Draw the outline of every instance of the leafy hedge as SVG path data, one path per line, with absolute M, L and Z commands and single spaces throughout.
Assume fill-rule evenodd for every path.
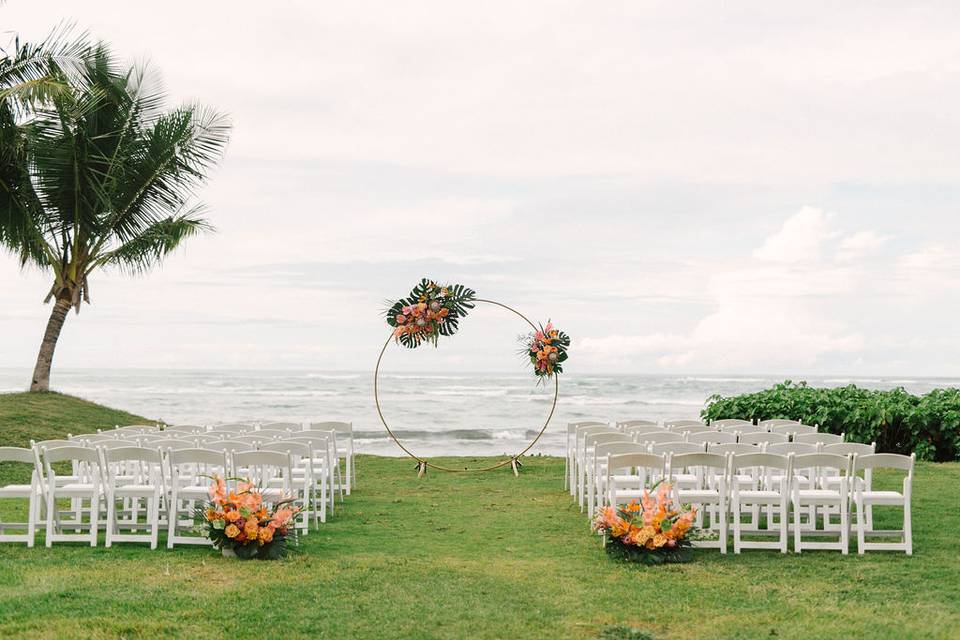
M 864 389 L 852 385 L 836 388 L 812 388 L 803 382 L 795 383 L 788 380 L 767 390 L 730 397 L 711 396 L 701 414 L 704 419 L 714 420 L 728 418 L 757 419 L 790 419 L 819 425 L 821 431 L 846 434 L 846 440 L 858 442 L 876 442 L 878 452 L 916 453 L 919 459 L 945 461 L 960 459 L 960 388 L 937 389 L 921 396 L 913 395 L 900 388 L 885 391 Z

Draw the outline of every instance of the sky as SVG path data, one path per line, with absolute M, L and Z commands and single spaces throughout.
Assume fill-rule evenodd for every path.
M 67 319 L 54 367 L 371 369 L 386 338 L 385 301 L 402 296 L 423 276 L 465 284 L 484 297 L 512 305 L 537 322 L 551 319 L 574 338 L 567 370 L 600 373 L 746 373 L 960 376 L 960 115 L 960 5 L 954 2 L 422 2 L 168 2 L 158 5 L 107 0 L 78 3 L 10 0 L 0 7 L 0 31 L 37 41 L 63 20 L 72 20 L 132 62 L 147 62 L 163 75 L 172 103 L 199 102 L 229 112 L 235 129 L 225 159 L 199 194 L 218 232 L 189 242 L 146 277 L 98 272 L 90 283 L 93 304 Z M 515 367 L 522 324 L 497 308 L 483 307 L 466 319 L 460 335 L 422 353 L 390 352 L 389 367 L 494 371 Z M 42 304 L 50 276 L 20 269 L 7 255 L 0 257 L 0 366 L 31 368 L 50 309 Z

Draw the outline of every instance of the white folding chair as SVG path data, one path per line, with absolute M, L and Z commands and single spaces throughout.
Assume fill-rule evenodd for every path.
M 212 425 L 210 431 L 221 433 L 241 433 L 253 431 L 257 428 L 255 423 L 241 422 L 236 422 L 234 423 L 224 423 Z
M 656 432 L 654 433 L 637 434 L 637 442 L 645 445 L 649 447 L 656 444 L 679 442 L 686 442 L 686 435 L 673 432 Z
M 96 546 L 98 533 L 100 486 L 101 473 L 98 453 L 94 449 L 77 446 L 64 446 L 53 448 L 42 448 L 40 454 L 43 459 L 46 495 L 46 529 L 45 542 L 47 547 L 51 547 L 54 542 L 89 542 L 90 546 Z M 53 463 L 70 461 L 76 474 L 70 477 L 76 482 L 59 482 L 54 468 Z M 70 498 L 73 505 L 73 520 L 68 522 L 61 521 L 61 514 L 56 503 L 59 498 Z M 88 533 L 63 533 L 66 528 L 77 530 L 88 527 Z M 83 511 L 88 512 L 88 521 L 83 523 Z M 88 505 L 86 509 L 82 506 L 85 499 Z
M 677 504 L 691 504 L 700 506 L 697 512 L 698 526 L 705 529 L 706 515 L 710 515 L 709 528 L 715 530 L 720 538 L 716 541 L 709 540 L 693 541 L 693 547 L 719 548 L 722 554 L 726 554 L 728 533 L 727 526 L 727 507 L 729 498 L 726 478 L 728 463 L 726 455 L 701 452 L 679 453 L 670 453 L 667 462 L 670 480 Z M 693 476 L 694 482 L 683 487 L 676 477 L 682 474 L 686 477 Z
M 572 483 L 573 483 L 572 492 L 576 500 L 582 507 L 583 503 L 583 492 L 585 487 L 584 478 L 584 470 L 586 455 L 585 440 L 587 436 L 600 433 L 613 433 L 611 434 L 623 433 L 605 424 L 601 425 L 590 425 L 578 427 L 575 436 L 576 440 L 572 465 L 573 472 Z
M 846 456 L 853 455 L 860 456 L 876 454 L 876 446 L 873 442 L 869 444 L 849 442 L 826 444 L 820 447 L 820 452 L 838 454 Z M 821 481 L 831 488 L 838 486 L 840 481 L 839 472 L 833 469 L 825 468 L 820 470 L 823 475 Z M 872 468 L 862 469 L 862 475 L 858 475 L 857 482 L 861 483 L 863 491 L 872 491 Z M 865 505 L 866 530 L 870 531 L 873 527 L 873 507 L 869 504 Z M 852 489 L 853 479 L 851 478 L 851 491 Z
M 584 510 L 587 500 L 586 496 L 589 474 L 593 472 L 591 466 L 594 456 L 594 448 L 597 443 L 616 442 L 626 442 L 630 441 L 628 436 L 620 430 L 606 428 L 604 429 L 585 433 L 580 444 L 580 451 L 577 458 L 577 478 L 578 488 L 577 493 L 580 510 Z
M 606 473 L 609 456 L 627 453 L 648 453 L 646 446 L 630 441 L 626 442 L 620 441 L 612 441 L 608 443 L 600 443 L 594 446 L 592 472 L 589 477 L 588 494 L 588 514 L 592 518 L 596 511 L 597 506 L 603 503 L 606 492 Z M 618 476 L 619 481 L 625 479 Z
M 160 426 L 156 424 L 151 425 L 147 425 L 135 424 L 137 425 L 115 426 L 114 432 L 123 432 L 140 434 L 156 432 L 160 431 Z
M 113 542 L 149 542 L 151 550 L 157 548 L 160 525 L 160 505 L 164 490 L 162 451 L 156 448 L 128 447 L 107 449 L 101 447 L 99 451 L 101 456 L 101 467 L 104 477 L 104 492 L 107 506 L 105 547 L 111 547 Z M 144 510 L 145 522 L 141 523 L 139 517 L 141 500 L 145 501 Z M 126 512 L 127 518 L 120 517 L 117 505 L 118 500 L 123 502 L 121 510 Z M 136 533 L 141 529 L 148 529 L 148 534 Z M 125 529 L 130 533 L 120 533 Z
M 670 425 L 669 430 L 676 433 L 685 434 L 690 434 L 706 432 L 715 432 L 718 430 L 708 425 L 700 423 L 701 424 L 690 424 Z
M 798 470 L 807 469 L 831 468 L 839 470 L 840 478 L 839 487 L 830 488 L 818 483 L 814 488 L 803 488 L 799 482 L 792 482 L 791 500 L 794 514 L 793 527 L 795 552 L 800 553 L 805 549 L 840 550 L 843 555 L 849 554 L 849 488 L 848 483 L 852 468 L 852 457 L 826 453 L 807 453 L 793 456 L 794 472 L 796 478 Z M 814 529 L 806 529 L 801 524 L 800 512 L 806 506 L 815 509 L 824 508 L 824 514 L 829 506 L 840 514 L 839 541 L 814 541 L 804 540 L 805 529 L 810 535 L 826 535 L 829 530 L 815 531 L 816 521 L 812 522 Z M 812 475 L 815 479 L 820 475 L 818 470 Z
M 303 424 L 298 422 L 292 422 L 272 421 L 270 422 L 265 422 L 260 424 L 260 430 L 269 430 L 292 431 L 303 431 Z
M 609 423 L 597 421 L 581 421 L 567 423 L 566 440 L 566 452 L 564 474 L 564 487 L 568 489 L 571 496 L 575 496 L 575 470 L 573 464 L 573 459 L 575 454 L 578 430 L 583 427 L 601 426 L 608 427 Z
M 292 455 L 286 452 L 268 451 L 258 451 L 239 451 L 232 454 L 234 469 L 244 469 L 246 478 L 258 488 L 266 505 L 276 505 L 282 501 L 292 498 L 298 503 L 297 494 L 294 489 L 296 483 L 294 479 Z M 295 528 L 306 535 L 307 529 L 303 522 L 307 519 L 302 511 L 294 524 Z
M 787 554 L 790 492 L 792 487 L 789 481 L 774 483 L 766 481 L 770 477 L 791 478 L 793 474 L 792 456 L 763 453 L 731 453 L 729 477 L 753 477 L 752 483 L 731 482 L 731 506 L 733 529 L 734 553 L 739 554 L 743 548 L 764 549 L 776 549 Z M 744 539 L 743 512 L 750 513 L 750 521 L 746 531 L 750 536 L 761 537 L 777 536 L 777 541 L 761 541 Z M 765 526 L 761 527 L 759 512 L 762 507 L 769 511 Z M 777 518 L 769 516 L 772 512 Z
M 595 465 L 597 460 L 595 451 L 597 446 L 609 443 L 624 443 L 635 444 L 628 435 L 620 431 L 616 430 L 611 432 L 602 432 L 590 434 L 584 437 L 585 457 L 583 472 L 580 479 L 581 484 L 585 483 L 585 487 L 580 492 L 580 510 L 584 511 L 585 501 L 590 506 L 593 501 L 593 494 L 597 469 Z
M 326 500 L 317 501 L 315 494 L 315 483 L 312 466 L 312 450 L 309 444 L 296 442 L 289 440 L 266 443 L 261 447 L 261 451 L 269 451 L 285 453 L 290 457 L 291 467 L 291 473 L 288 484 L 295 498 L 303 504 L 304 514 L 298 524 L 306 536 L 308 530 L 309 518 L 312 513 L 315 528 L 321 522 L 326 522 Z M 283 486 L 283 478 L 273 478 L 268 486 Z
M 7 463 L 21 463 L 30 467 L 31 480 L 29 484 L 12 484 L 0 485 L 0 499 L 10 499 L 27 500 L 26 523 L 8 522 L 0 520 L 0 542 L 25 542 L 28 548 L 34 547 L 36 527 L 40 514 L 41 495 L 40 472 L 35 463 L 34 453 L 31 449 L 15 447 L 0 447 L 0 462 Z M 8 529 L 25 531 L 21 534 L 7 533 Z
M 608 456 L 607 473 L 604 483 L 607 489 L 605 504 L 616 507 L 635 499 L 639 500 L 643 497 L 644 491 L 650 488 L 654 482 L 663 477 L 666 470 L 665 456 L 648 453 L 624 453 Z
M 858 554 L 862 555 L 868 550 L 886 550 L 903 551 L 908 555 L 912 555 L 912 526 L 911 505 L 913 473 L 916 455 L 905 456 L 900 454 L 880 453 L 853 457 L 853 498 L 856 506 Z M 893 491 L 868 489 L 858 476 L 858 472 L 867 472 L 878 468 L 905 471 L 901 492 Z M 873 506 L 900 506 L 903 511 L 903 530 L 876 530 L 868 526 L 868 520 L 864 510 Z M 874 536 L 900 536 L 901 542 L 874 542 L 865 540 L 867 535 Z
M 207 431 L 206 427 L 198 425 L 188 425 L 168 425 L 164 427 L 163 432 L 172 437 L 180 437 L 172 434 L 179 434 L 183 433 L 190 434 L 201 434 Z
M 336 455 L 339 463 L 339 458 L 345 458 L 346 495 L 350 495 L 352 487 L 356 482 L 356 464 L 354 450 L 354 443 L 352 422 L 336 421 L 325 421 L 323 422 L 313 422 L 309 424 L 309 430 L 334 430 L 336 434 L 335 442 L 337 447 Z
M 315 488 L 320 490 L 320 500 L 324 504 L 320 522 L 325 522 L 326 512 L 326 506 L 328 502 L 331 514 L 335 506 L 335 495 L 334 470 L 337 466 L 332 440 L 334 436 L 328 432 L 314 431 L 306 431 L 301 433 L 296 437 L 288 438 L 287 441 L 304 444 L 310 447 L 310 461 Z
M 345 482 L 340 462 L 341 458 L 340 452 L 344 449 L 338 445 L 338 435 L 336 430 L 332 429 L 321 429 L 312 427 L 300 432 L 292 432 L 288 438 L 317 437 L 326 439 L 329 449 L 332 465 L 329 476 L 331 483 L 330 498 L 333 502 L 338 494 L 342 503 L 344 499 L 345 493 Z
M 791 439 L 802 434 L 816 434 L 818 430 L 817 426 L 798 424 L 779 424 L 770 426 L 770 433 L 780 433 L 788 435 Z
M 172 549 L 175 544 L 188 544 L 211 545 L 212 543 L 206 536 L 181 534 L 181 530 L 193 531 L 195 527 L 194 518 L 196 503 L 205 503 L 209 498 L 209 490 L 214 475 L 225 478 L 230 476 L 226 452 L 195 448 L 193 449 L 169 449 L 166 453 L 170 470 L 169 500 L 167 500 L 167 547 Z
M 773 426 L 792 425 L 796 426 L 804 424 L 800 421 L 793 420 L 787 419 L 769 419 L 758 422 L 759 425 L 769 431 Z
M 636 436 L 648 433 L 671 433 L 671 432 L 656 424 L 650 425 L 634 425 L 625 427 L 622 429 L 625 434 L 635 437 Z

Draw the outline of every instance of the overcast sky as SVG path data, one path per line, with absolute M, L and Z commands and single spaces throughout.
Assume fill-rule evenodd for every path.
M 174 102 L 200 101 L 231 113 L 236 128 L 225 160 L 201 195 L 219 233 L 191 242 L 146 278 L 99 272 L 91 282 L 93 305 L 67 320 L 54 367 L 243 367 L 370 369 L 388 333 L 381 316 L 385 300 L 403 295 L 422 275 L 465 284 L 542 322 L 550 318 L 575 339 L 569 369 L 586 372 L 731 372 L 960 375 L 960 114 L 960 5 L 955 2 L 361 2 L 168 2 L 11 0 L 0 8 L 0 29 L 38 40 L 62 19 L 73 20 L 132 60 L 147 60 L 161 71 Z M 32 367 L 49 310 L 42 303 L 49 277 L 19 270 L 13 258 L 0 256 L 0 366 Z M 497 310 L 483 309 L 467 319 L 462 334 L 433 353 L 394 358 L 390 366 L 498 370 L 516 362 L 514 337 L 525 328 Z

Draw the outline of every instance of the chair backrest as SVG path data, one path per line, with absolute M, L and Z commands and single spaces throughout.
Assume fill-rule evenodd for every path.
M 812 425 L 790 424 L 782 424 L 778 425 L 772 425 L 770 428 L 771 433 L 783 433 L 792 435 L 799 434 L 810 434 L 817 433 L 817 427 Z
M 117 439 L 121 432 L 110 431 L 110 432 L 97 433 L 93 434 L 86 434 L 75 436 L 77 440 L 88 443 L 93 444 L 105 441 Z
M 299 431 L 303 429 L 303 424 L 299 422 L 291 422 L 273 421 L 260 424 L 260 430 L 268 430 L 270 429 L 286 431 Z
M 216 424 L 212 425 L 211 431 L 222 432 L 229 432 L 234 433 L 251 431 L 255 430 L 256 425 L 252 423 L 236 422 L 238 423 L 230 423 Z
M 788 434 L 763 432 L 740 434 L 738 437 L 738 442 L 749 444 L 760 444 L 783 443 L 787 443 L 789 440 Z
M 0 448 L 0 462 L 20 462 L 33 465 L 35 461 L 32 449 L 26 448 L 4 446 Z
M 842 455 L 846 455 L 855 454 L 859 456 L 875 454 L 876 448 L 875 442 L 868 444 L 852 442 L 845 442 L 843 443 L 827 444 L 822 447 L 821 451 L 824 453 L 834 453 Z
M 615 431 L 611 432 L 605 432 L 589 434 L 584 439 L 584 447 L 588 448 L 602 443 L 617 442 L 633 442 L 629 435 L 624 433 L 621 431 Z
M 77 446 L 61 446 L 59 447 L 49 448 L 43 447 L 41 451 L 44 461 L 48 464 L 63 461 L 80 461 L 99 465 L 99 458 L 96 450 L 92 448 Z
M 590 425 L 578 428 L 576 433 L 578 446 L 579 446 L 583 443 L 584 439 L 587 435 L 598 433 L 613 433 L 618 431 L 607 424 L 602 425 Z
M 312 422 L 307 426 L 312 430 L 327 430 L 332 429 L 341 434 L 352 434 L 353 432 L 352 422 L 336 421 L 322 421 L 320 422 Z
M 625 453 L 623 454 L 610 455 L 608 458 L 608 474 L 612 475 L 618 470 L 626 469 L 641 468 L 653 470 L 658 473 L 662 473 L 665 466 L 665 456 L 648 453 Z
M 672 442 L 685 442 L 686 440 L 684 434 L 682 434 L 671 432 L 660 432 L 656 433 L 639 434 L 636 441 L 647 444 L 658 444 Z
M 678 433 L 688 434 L 706 432 L 714 432 L 718 430 L 708 425 L 702 424 L 696 424 L 674 425 L 670 427 L 671 431 Z
M 722 443 L 737 443 L 737 436 L 735 433 L 712 431 L 707 432 L 690 433 L 687 441 L 692 442 L 713 444 Z
M 312 449 L 310 444 L 302 442 L 298 442 L 293 440 L 281 440 L 283 441 L 272 442 L 261 444 L 260 451 L 268 451 L 289 453 L 298 458 L 310 458 L 312 453 Z M 298 462 L 295 458 L 294 463 Z
M 124 461 L 135 461 L 153 463 L 158 465 L 162 463 L 162 456 L 160 450 L 153 448 L 131 446 L 121 447 L 122 448 L 103 449 L 104 460 L 109 463 Z
M 707 443 L 707 452 L 722 454 L 743 454 L 762 453 L 761 445 L 742 443 Z
M 655 444 L 650 447 L 651 454 L 675 454 L 700 453 L 705 452 L 705 443 L 679 442 L 667 442 L 665 443 Z
M 763 426 L 752 424 L 735 424 L 720 427 L 721 432 L 726 432 L 742 434 L 767 432 L 767 431 Z
M 701 420 L 685 419 L 675 419 L 673 420 L 668 420 L 663 422 L 664 427 L 668 429 L 672 429 L 673 427 L 684 426 L 690 426 L 705 425 Z
M 671 454 L 668 460 L 668 465 L 672 475 L 673 470 L 697 468 L 719 470 L 725 474 L 728 466 L 727 456 L 720 454 L 703 452 L 697 452 L 681 453 L 679 452 Z
M 916 454 L 907 455 L 891 453 L 879 453 L 875 454 L 858 455 L 854 457 L 854 471 L 879 468 L 895 469 L 907 471 L 908 475 L 912 476 L 915 463 Z
M 793 441 L 801 443 L 825 444 L 843 443 L 844 433 L 839 434 L 812 432 L 814 433 L 799 433 L 794 436 Z
M 799 421 L 787 419 L 769 419 L 758 422 L 758 424 L 768 430 L 770 430 L 773 426 L 782 425 L 802 425 L 803 423 Z
M 818 468 L 827 468 L 837 470 L 841 476 L 847 476 L 850 470 L 850 461 L 853 456 L 846 456 L 838 454 L 817 452 L 819 453 L 809 453 L 797 454 L 793 456 L 793 464 L 795 470 Z
M 643 445 L 633 442 L 627 442 L 617 441 L 612 442 L 597 444 L 594 451 L 596 460 L 603 459 L 610 455 L 616 455 L 628 453 L 648 453 L 647 448 Z
M 740 419 L 720 419 L 709 422 L 709 424 L 717 428 L 721 428 L 732 426 L 754 426 L 751 421 Z
M 204 426 L 196 425 L 169 425 L 163 428 L 163 432 L 178 433 L 176 432 L 185 433 L 191 433 L 198 434 L 206 432 L 206 428 Z
M 619 421 L 615 423 L 615 428 L 622 430 L 632 427 L 658 426 L 658 423 L 654 421 L 641 419 L 631 420 Z
M 31 447 L 35 447 L 39 449 L 46 448 L 50 449 L 51 448 L 67 446 L 79 446 L 83 441 L 79 439 L 75 440 L 51 439 L 50 440 L 36 441 L 30 441 Z
M 233 467 L 236 470 L 243 468 L 248 471 L 249 480 L 258 486 L 265 487 L 273 478 L 281 477 L 284 481 L 283 489 L 287 492 L 291 491 L 292 471 L 293 466 L 291 454 L 286 452 L 272 451 L 236 451 L 232 453 Z
M 160 430 L 160 426 L 155 424 L 153 425 L 133 424 L 135 425 L 116 426 L 114 431 L 132 431 L 138 433 L 146 433 L 158 431 Z
M 222 440 L 203 443 L 203 447 L 210 450 L 227 452 L 248 451 L 254 447 L 251 443 L 240 440 Z
M 136 438 L 129 439 L 123 438 L 125 439 L 107 440 L 98 442 L 90 445 L 96 448 L 100 448 L 110 450 L 121 448 L 137 447 L 139 444 Z
M 661 432 L 670 432 L 657 424 L 652 424 L 650 425 L 636 425 L 624 427 L 623 432 L 630 435 Z
M 144 442 L 142 446 L 160 450 L 177 449 L 193 449 L 197 448 L 197 442 L 195 441 L 184 438 L 164 438 L 166 439 L 161 439 Z
M 609 426 L 610 423 L 598 421 L 580 421 L 578 422 L 571 422 L 567 424 L 567 433 L 568 437 L 576 433 L 581 427 L 592 426 Z
M 300 433 L 301 431 L 292 432 L 284 429 L 261 429 L 247 434 L 250 436 L 258 436 L 264 440 L 280 437 L 285 437 L 291 433 Z
M 169 461 L 171 465 L 192 464 L 227 468 L 227 459 L 224 452 L 203 448 L 193 448 L 191 449 L 174 449 L 169 454 Z
M 766 452 L 771 453 L 784 455 L 791 454 L 812 454 L 818 451 L 817 445 L 808 443 L 783 442 L 781 443 L 771 443 L 766 446 Z
M 731 467 L 734 471 L 742 469 L 775 469 L 783 472 L 788 472 L 792 470 L 792 463 L 793 457 L 784 455 L 759 452 L 760 453 L 735 453 L 730 457 L 731 463 Z M 787 473 L 783 475 L 790 475 Z

